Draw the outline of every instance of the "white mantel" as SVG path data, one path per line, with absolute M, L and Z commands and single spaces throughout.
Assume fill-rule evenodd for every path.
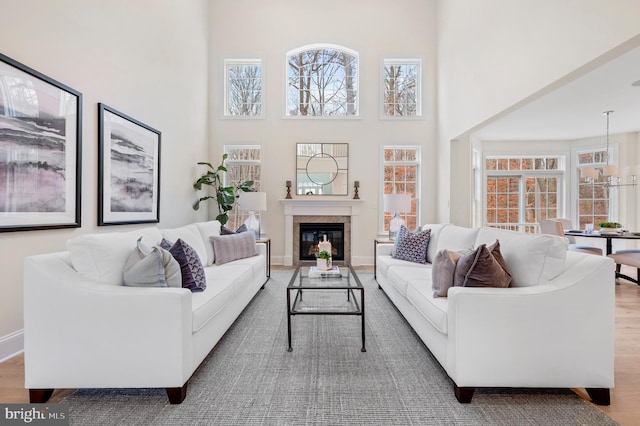
M 317 196 L 310 196 L 290 199 L 280 199 L 279 202 L 283 205 L 285 218 L 284 252 L 283 265 L 293 265 L 293 232 L 294 216 L 351 216 L 351 239 L 353 239 L 353 235 L 359 235 L 358 230 L 358 221 L 354 217 L 360 215 L 360 210 L 363 200 L 343 197 Z

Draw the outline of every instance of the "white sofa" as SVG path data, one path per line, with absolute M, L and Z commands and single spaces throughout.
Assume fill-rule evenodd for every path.
M 451 287 L 447 296 L 434 298 L 432 287 L 432 263 L 419 264 L 392 258 L 393 244 L 379 244 L 377 248 L 375 271 L 377 282 L 423 341 L 453 382 L 455 395 L 460 402 L 469 403 L 476 387 L 585 388 L 595 403 L 609 406 L 610 390 L 614 385 L 615 264 L 607 257 L 567 251 L 567 239 L 550 235 L 528 234 L 490 228 L 468 228 L 447 224 L 434 224 L 421 227 L 432 231 L 427 253 L 427 262 L 433 262 L 439 250 L 464 251 L 499 240 L 503 257 L 512 274 L 513 282 L 509 288 Z
M 191 375 L 267 280 L 266 248 L 264 244 L 256 244 L 257 255 L 218 265 L 214 263 L 215 254 L 209 236 L 219 235 L 220 225 L 216 220 L 172 229 L 147 228 L 137 231 L 83 235 L 68 242 L 69 251 L 26 257 L 24 266 L 25 388 L 29 389 L 31 402 L 46 402 L 55 388 L 166 388 L 170 403 L 181 403 L 186 395 L 187 383 Z M 204 267 L 207 284 L 206 290 L 193 293 L 187 288 L 149 288 L 122 286 L 122 271 L 127 258 L 141 236 L 148 246 L 159 244 L 163 237 L 174 243 L 180 237 L 195 250 Z

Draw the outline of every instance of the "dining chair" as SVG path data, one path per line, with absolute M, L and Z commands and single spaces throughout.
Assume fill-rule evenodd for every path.
M 603 253 L 601 248 L 586 245 L 576 244 L 574 239 L 573 244 L 570 239 L 565 235 L 563 226 L 561 222 L 553 219 L 549 219 L 547 220 L 541 220 L 539 223 L 540 233 L 545 234 L 561 236 L 569 239 L 569 245 L 568 249 L 574 251 L 578 251 L 587 253 L 591 254 L 602 255 Z
M 621 249 L 607 256 L 614 260 L 616 264 L 616 278 L 622 278 L 630 281 L 640 285 L 640 249 Z M 637 272 L 636 275 L 636 279 L 633 278 L 621 273 L 621 265 L 627 265 L 636 268 Z
M 561 223 L 563 228 L 563 231 L 569 230 L 573 230 L 574 229 L 572 220 L 567 218 L 555 218 L 551 220 L 553 220 Z M 576 240 L 574 236 L 569 235 L 565 235 L 568 239 L 570 244 L 576 244 Z

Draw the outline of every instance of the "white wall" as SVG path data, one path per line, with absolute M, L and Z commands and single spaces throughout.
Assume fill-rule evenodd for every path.
M 353 180 L 360 180 L 360 198 L 364 200 L 359 221 L 360 235 L 355 235 L 352 253 L 358 258 L 373 259 L 373 239 L 378 233 L 378 220 L 381 146 L 388 144 L 407 144 L 423 146 L 422 223 L 435 220 L 436 205 L 430 201 L 435 198 L 435 55 L 435 1 L 413 0 L 399 0 L 392 2 L 372 2 L 368 0 L 329 0 L 318 2 L 279 0 L 221 0 L 212 2 L 211 15 L 211 129 L 213 148 L 211 161 L 218 164 L 221 154 L 221 147 L 226 144 L 256 143 L 263 146 L 263 188 L 268 194 L 268 210 L 263 221 L 263 229 L 272 239 L 272 258 L 274 263 L 281 262 L 284 251 L 284 211 L 278 200 L 285 197 L 285 180 L 295 181 L 295 143 L 321 141 L 350 143 L 349 197 L 353 197 Z M 308 44 L 321 42 L 341 45 L 360 52 L 360 119 L 284 119 L 286 51 Z M 424 120 L 399 121 L 380 120 L 379 107 L 381 87 L 380 78 L 381 60 L 385 58 L 423 58 Z M 261 120 L 235 120 L 222 118 L 223 62 L 224 58 L 262 58 L 264 62 L 266 119 Z
M 22 269 L 23 258 L 27 255 L 64 250 L 67 239 L 84 233 L 131 230 L 136 226 L 97 227 L 97 103 L 102 102 L 161 131 L 161 227 L 179 226 L 206 217 L 206 211 L 194 214 L 191 205 L 196 195 L 191 185 L 197 173 L 195 163 L 207 157 L 207 90 L 208 0 L 181 2 L 170 0 L 55 0 L 0 0 L 0 52 L 83 93 L 82 170 L 82 227 L 78 229 L 0 233 L 0 295 L 0 360 L 14 350 L 22 347 L 20 332 L 23 326 Z
M 472 219 L 468 201 L 470 196 L 469 179 L 458 180 L 450 165 L 460 160 L 450 154 L 451 141 L 463 133 L 549 85 L 576 69 L 626 41 L 639 33 L 640 2 L 636 0 L 481 0 L 440 0 L 438 4 L 438 180 L 438 220 L 466 224 Z M 457 147 L 457 152 L 470 152 L 470 149 Z M 470 144 L 468 139 L 460 143 Z

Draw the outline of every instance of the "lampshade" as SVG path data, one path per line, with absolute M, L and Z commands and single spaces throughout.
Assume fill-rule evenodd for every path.
M 599 176 L 598 170 L 592 167 L 585 167 L 580 170 L 580 178 L 587 179 L 591 179 L 596 180 Z
M 240 192 L 238 201 L 238 205 L 240 210 L 247 211 L 263 211 L 267 210 L 266 192 Z
M 603 168 L 603 175 L 606 176 L 613 176 L 615 177 L 620 176 L 619 170 L 617 165 L 608 165 Z
M 402 213 L 411 211 L 411 194 L 384 194 L 383 198 L 384 210 L 386 212 Z

